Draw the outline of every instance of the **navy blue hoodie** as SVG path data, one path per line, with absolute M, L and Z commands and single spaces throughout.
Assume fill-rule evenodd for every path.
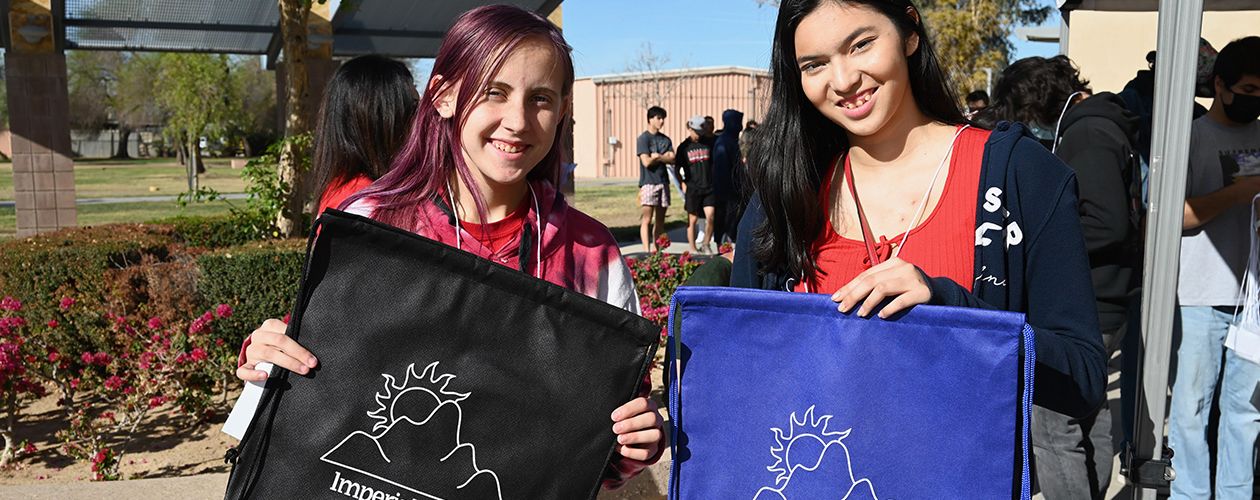
M 977 209 L 975 260 L 975 279 L 972 293 L 948 278 L 928 278 L 931 295 L 930 304 L 971 307 L 1022 312 L 1035 332 L 1036 361 L 1034 404 L 1075 417 L 1090 413 L 1105 401 L 1105 363 L 1088 260 L 1077 207 L 1077 187 L 1075 174 L 1034 139 L 1021 124 L 999 123 L 985 144 Z M 740 224 L 730 285 L 738 287 L 784 290 L 788 279 L 782 270 L 764 269 L 750 255 L 754 230 L 766 219 L 758 197 L 754 194 Z
M 721 134 L 717 136 L 712 152 L 714 180 L 714 192 L 719 200 L 726 201 L 734 200 L 742 191 L 743 176 L 742 159 L 739 144 L 739 134 L 742 129 L 743 112 L 728 109 L 722 113 L 723 129 Z

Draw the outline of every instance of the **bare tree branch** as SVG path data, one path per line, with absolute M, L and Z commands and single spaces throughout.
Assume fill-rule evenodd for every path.
M 632 100 L 644 109 L 662 104 L 677 91 L 689 77 L 686 66 L 673 70 L 665 70 L 671 58 L 666 54 L 656 54 L 650 43 L 645 42 L 638 53 L 627 64 L 624 71 L 629 78 L 624 85 L 611 86 L 610 88 L 615 94 Z

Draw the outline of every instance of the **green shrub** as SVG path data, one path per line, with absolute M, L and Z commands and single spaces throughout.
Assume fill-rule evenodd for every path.
M 300 239 L 263 241 L 214 251 L 200 256 L 197 261 L 201 272 L 198 289 L 205 305 L 229 304 L 233 311 L 232 317 L 220 320 L 215 334 L 236 345 L 267 318 L 281 318 L 289 313 L 296 295 L 305 256 L 306 241 Z
M 0 243 L 0 296 L 12 296 L 29 305 L 28 313 L 41 317 L 53 315 L 62 297 L 102 301 L 102 305 L 117 308 L 119 313 L 127 312 L 134 304 L 127 300 L 127 287 L 119 287 L 119 281 L 108 277 L 110 273 L 138 265 L 145 260 L 166 260 L 173 240 L 170 226 L 154 225 L 117 224 L 113 225 L 68 229 L 29 238 Z
M 160 224 L 170 224 L 173 228 L 175 238 L 186 245 L 195 247 L 214 248 L 223 248 L 245 244 L 263 237 L 251 224 L 242 223 L 241 218 L 236 215 L 219 215 L 217 216 L 179 216 L 156 221 Z

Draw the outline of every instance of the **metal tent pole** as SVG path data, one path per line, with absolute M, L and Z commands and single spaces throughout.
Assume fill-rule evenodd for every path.
M 1145 248 L 1142 311 L 1142 336 L 1139 366 L 1142 384 L 1136 407 L 1131 476 L 1139 484 L 1134 494 L 1146 499 L 1155 500 L 1156 488 L 1176 478 L 1170 462 L 1163 452 L 1168 377 L 1179 264 L 1180 239 L 1182 223 L 1199 37 L 1201 30 L 1203 0 L 1160 0 L 1158 21 L 1158 63 L 1155 70 L 1156 78 L 1150 165 L 1151 192 Z

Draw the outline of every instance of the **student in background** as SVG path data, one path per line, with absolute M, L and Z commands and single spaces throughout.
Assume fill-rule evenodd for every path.
M 1125 108 L 1123 99 L 1109 92 L 1094 94 L 1067 56 L 1031 57 L 1014 62 L 1003 72 L 995 88 L 992 105 L 982 112 L 984 119 L 1018 121 L 1033 125 L 1038 130 L 1058 132 L 1042 142 L 1074 171 L 1079 182 L 1079 213 L 1089 260 L 1099 325 L 1108 361 L 1119 348 L 1140 303 L 1141 265 L 1141 209 L 1139 137 L 1139 118 Z M 1112 415 L 1106 403 L 1084 418 L 1074 418 L 1040 407 L 1034 407 L 1032 436 L 1037 478 L 1046 499 L 1102 499 L 1109 486 L 1113 462 Z
M 666 118 L 666 111 L 658 106 L 652 106 L 647 111 L 648 128 L 636 139 L 636 154 L 640 162 L 639 197 L 641 226 L 640 231 L 641 241 L 645 252 L 650 252 L 655 239 L 663 233 L 667 210 L 670 204 L 668 166 L 674 162 L 674 154 L 672 142 L 661 130 Z
M 1178 476 L 1171 486 L 1171 499 L 1251 499 L 1253 490 L 1257 438 L 1260 434 L 1260 411 L 1256 408 L 1255 395 L 1260 379 L 1260 366 L 1236 355 L 1222 345 L 1238 308 L 1238 293 L 1248 257 L 1251 226 L 1248 208 L 1260 188 L 1260 167 L 1255 160 L 1260 148 L 1260 39 L 1254 36 L 1233 41 L 1217 55 L 1212 73 L 1215 96 L 1206 115 L 1192 122 L 1178 285 L 1179 316 L 1176 324 L 1180 334 L 1168 421 L 1168 446 L 1175 451 L 1171 462 Z M 1211 474 L 1208 426 L 1215 394 L 1220 396 L 1214 482 Z
M 313 153 L 311 173 L 320 196 L 316 217 L 327 208 L 336 208 L 349 196 L 370 184 L 388 171 L 395 155 L 404 141 L 419 98 L 412 75 L 404 63 L 379 55 L 365 55 L 346 61 L 335 72 L 325 91 L 313 135 Z
M 983 90 L 976 90 L 969 93 L 966 97 L 967 110 L 964 116 L 969 119 L 973 118 L 977 112 L 988 107 L 990 98 L 987 92 Z
M 679 172 L 685 187 L 685 208 L 688 214 L 688 222 L 687 235 L 690 252 L 709 252 L 713 234 L 712 228 L 706 232 L 702 241 L 697 247 L 697 226 L 700 219 L 704 220 L 706 227 L 713 228 L 716 200 L 712 184 L 711 148 L 701 140 L 705 120 L 699 115 L 688 120 L 687 125 L 689 136 L 679 148 L 675 156 Z

